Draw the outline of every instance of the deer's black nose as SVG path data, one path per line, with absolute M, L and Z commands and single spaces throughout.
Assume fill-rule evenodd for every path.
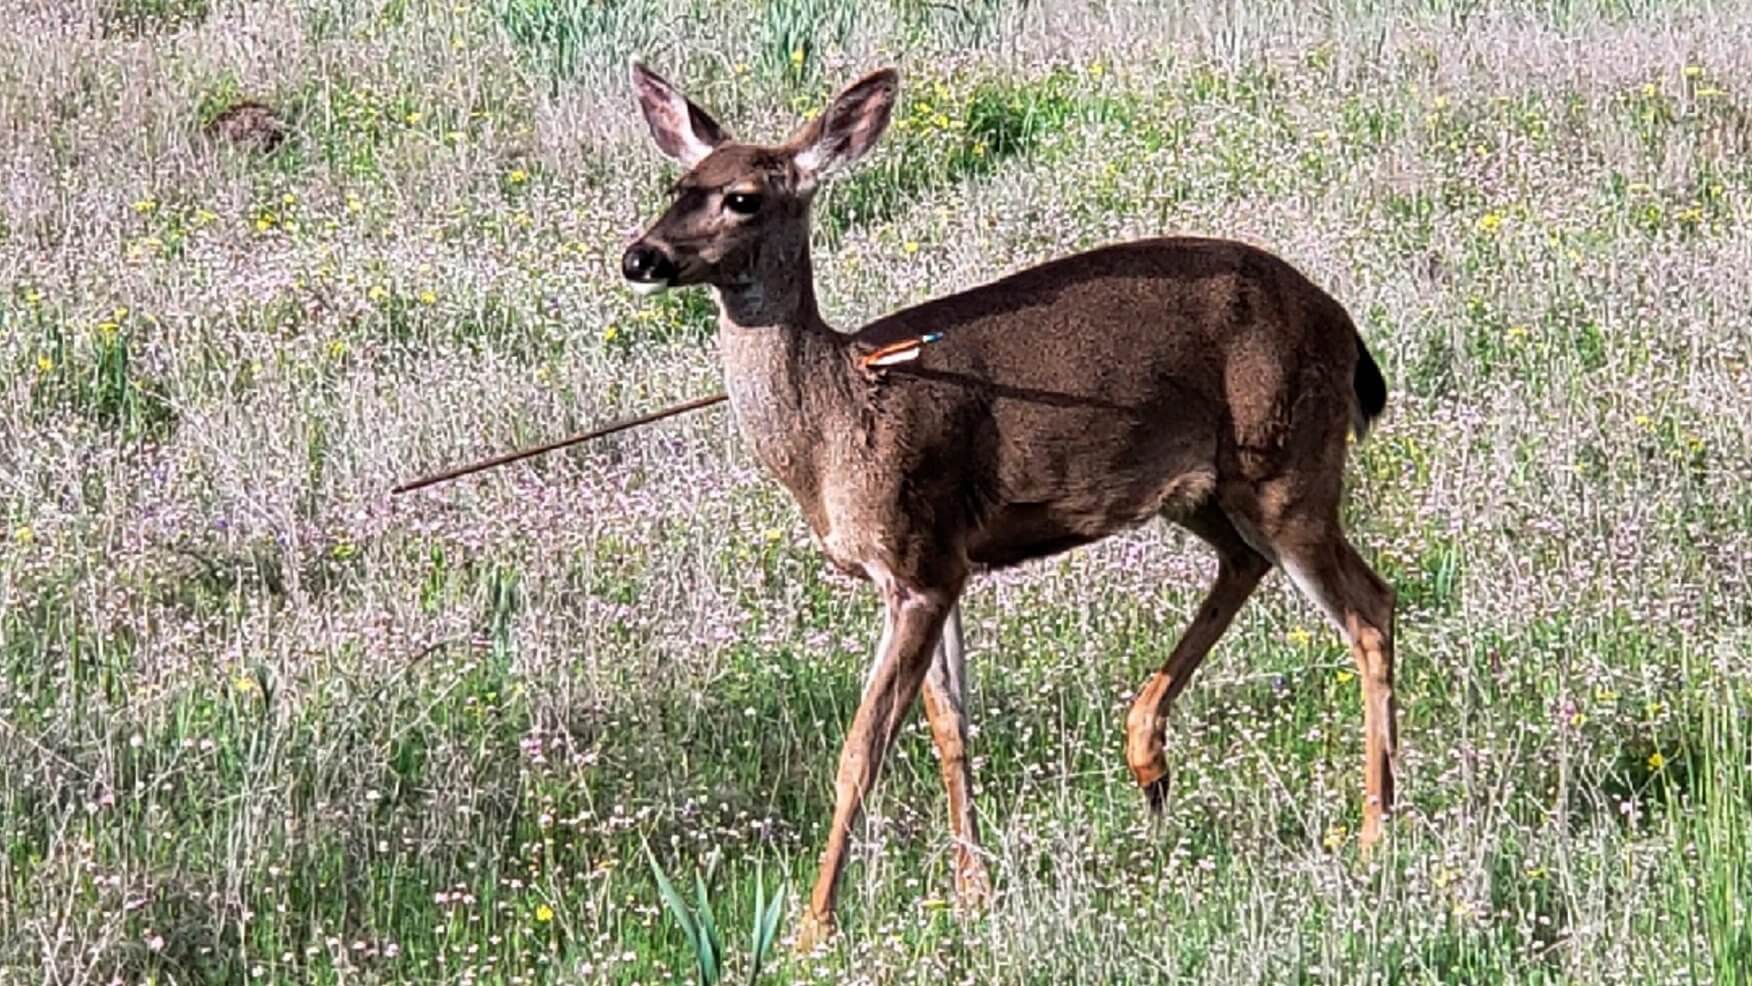
M 637 282 L 666 282 L 672 280 L 676 274 L 675 264 L 664 252 L 648 244 L 637 243 L 627 249 L 623 256 L 622 271 L 626 279 Z

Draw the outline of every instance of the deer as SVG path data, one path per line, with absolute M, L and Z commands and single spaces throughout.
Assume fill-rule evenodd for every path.
M 851 838 L 888 750 L 920 696 L 946 789 L 956 901 L 976 909 L 993 893 L 974 810 L 960 597 L 973 576 L 1058 554 L 1163 518 L 1204 541 L 1217 555 L 1215 580 L 1164 663 L 1143 683 L 1125 718 L 1124 760 L 1158 815 L 1167 795 L 1166 714 L 1263 577 L 1279 568 L 1341 634 L 1357 664 L 1364 710 L 1364 793 L 1359 844 L 1366 852 L 1381 839 L 1392 807 L 1397 710 L 1393 692 L 1394 590 L 1357 554 L 1341 526 L 1340 505 L 1348 445 L 1363 438 L 1386 406 L 1386 381 L 1345 308 L 1281 257 L 1237 240 L 1180 236 L 1107 244 L 910 306 L 847 333 L 828 326 L 817 307 L 811 255 L 811 200 L 825 182 L 868 154 L 887 128 L 900 86 L 896 68 L 882 68 L 854 81 L 779 144 L 743 143 L 635 55 L 628 62 L 638 106 L 656 147 L 682 169 L 665 210 L 624 248 L 622 276 L 640 294 L 705 285 L 716 296 L 720 358 L 733 421 L 760 467 L 788 491 L 829 565 L 873 586 L 884 607 L 881 635 L 837 763 L 834 812 L 795 944 L 805 951 L 830 940 Z

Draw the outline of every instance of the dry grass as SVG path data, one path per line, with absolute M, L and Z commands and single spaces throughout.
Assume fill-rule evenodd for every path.
M 876 631 L 869 592 L 825 575 L 782 491 L 760 476 L 719 410 L 395 500 L 386 489 L 414 474 L 718 387 L 707 299 L 634 300 L 616 274 L 624 232 L 651 215 L 667 172 L 637 123 L 620 66 L 638 50 L 749 136 L 779 135 L 853 73 L 892 58 L 904 72 L 905 121 L 863 174 L 827 193 L 817 265 L 829 317 L 842 326 L 1096 242 L 1173 230 L 1239 236 L 1281 252 L 1347 303 L 1388 373 L 1389 413 L 1352 464 L 1355 539 L 1401 591 L 1402 812 L 1384 859 L 1355 858 L 1361 710 L 1342 647 L 1278 579 L 1251 604 L 1179 707 L 1171 734 L 1183 755 L 1167 820 L 1152 829 L 1122 764 L 1125 700 L 1166 652 L 1212 570 L 1200 547 L 1154 527 L 977 585 L 968 601 L 981 810 L 1002 896 L 979 921 L 949 914 L 942 800 L 924 731 L 904 739 L 859 847 L 837 950 L 781 965 L 777 978 L 866 982 L 1744 982 L 1752 965 L 1748 713 L 1752 708 L 1752 313 L 1752 23 L 1732 8 L 1598 4 L 1234 5 L 892 4 L 849 15 L 819 0 L 672 8 L 644 0 L 302 3 L 104 0 L 22 7 L 0 60 L 0 558 L 0 980 L 11 982 L 663 982 L 691 975 L 643 867 L 643 838 L 682 870 L 721 850 L 721 916 L 744 921 L 756 858 L 807 885 L 826 819 L 832 764 Z M 265 154 L 209 137 L 203 127 L 239 99 L 261 99 L 288 119 L 287 140 Z

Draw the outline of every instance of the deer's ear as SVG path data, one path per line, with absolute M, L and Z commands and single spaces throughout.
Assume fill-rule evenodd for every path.
M 859 159 L 875 145 L 888 125 L 899 88 L 899 74 L 891 67 L 870 74 L 844 89 L 823 113 L 803 126 L 790 140 L 795 163 L 806 183 L 811 184 Z
M 715 147 L 729 139 L 728 133 L 705 111 L 690 101 L 668 82 L 647 67 L 635 57 L 629 63 L 632 80 L 642 114 L 658 147 L 668 156 L 687 168 L 691 168 L 710 154 Z

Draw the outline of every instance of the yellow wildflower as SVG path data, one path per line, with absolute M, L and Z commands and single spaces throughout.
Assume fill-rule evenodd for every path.
M 916 254 L 920 248 L 920 244 L 916 241 L 910 240 L 903 243 L 903 251 L 909 255 Z
M 790 60 L 793 65 L 802 66 L 806 56 L 804 49 L 800 47 L 793 50 L 790 55 Z
M 422 112 L 414 111 L 406 114 L 405 120 L 408 125 L 417 125 L 423 117 Z
M 553 919 L 554 913 L 551 907 L 544 902 L 536 907 L 534 914 L 535 919 L 539 923 L 550 923 Z
M 132 208 L 138 213 L 144 215 L 152 213 L 159 206 L 156 198 L 148 197 L 134 202 Z
M 528 173 L 522 168 L 512 169 L 508 176 L 508 180 L 513 184 L 522 184 L 528 180 Z
M 31 527 L 27 525 L 21 525 L 14 530 L 14 540 L 21 544 L 30 544 L 34 539 L 34 533 Z
M 295 194 L 291 192 L 287 192 L 282 195 L 281 200 L 283 204 L 289 206 L 293 205 L 297 202 L 297 198 Z
M 39 372 L 45 374 L 52 372 L 55 366 L 53 359 L 46 354 L 38 354 L 36 361 L 36 365 Z
M 1477 229 L 1487 234 L 1494 234 L 1501 228 L 1503 221 L 1503 216 L 1495 211 L 1486 213 L 1477 221 Z
M 1347 684 L 1355 678 L 1354 672 L 1347 670 L 1339 670 L 1336 674 L 1336 680 L 1341 684 Z
M 1648 756 L 1648 764 L 1651 770 L 1658 771 L 1664 767 L 1665 761 L 1664 755 L 1657 751 Z
M 615 341 L 619 336 L 619 330 L 616 324 L 610 322 L 602 332 L 602 341 L 606 343 Z
M 1699 77 L 1703 74 L 1703 70 L 1700 65 L 1688 64 L 1682 70 L 1683 75 L 1687 78 L 1695 79 Z
M 435 304 L 437 297 L 434 291 L 427 289 L 420 292 L 419 299 L 421 303 L 429 306 Z

